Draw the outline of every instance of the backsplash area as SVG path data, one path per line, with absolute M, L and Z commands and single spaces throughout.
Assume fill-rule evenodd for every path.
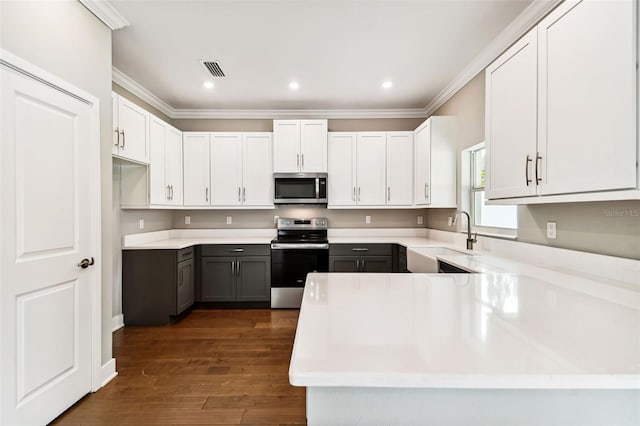
M 182 210 L 173 212 L 173 228 L 264 228 L 275 228 L 274 216 L 285 217 L 307 218 L 316 217 L 325 217 L 329 219 L 329 228 L 408 228 L 425 227 L 427 212 L 422 209 L 404 209 L 338 210 L 301 206 L 292 206 L 265 210 Z M 190 225 L 185 224 L 185 216 L 190 216 Z M 371 216 L 371 224 L 365 223 L 366 216 Z M 231 217 L 232 223 L 227 225 L 227 217 Z M 419 215 L 423 218 L 422 224 L 418 224 Z

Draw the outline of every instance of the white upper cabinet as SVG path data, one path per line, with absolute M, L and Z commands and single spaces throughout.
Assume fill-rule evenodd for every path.
M 184 132 L 183 137 L 184 185 L 184 206 L 206 206 L 210 204 L 210 179 L 209 132 Z
M 150 153 L 149 176 L 149 205 L 163 205 L 170 206 L 183 204 L 182 191 L 182 133 L 156 117 L 151 116 L 150 125 Z
M 355 166 L 356 141 L 357 133 L 353 132 L 331 132 L 328 136 L 328 206 L 351 206 L 356 205 L 356 195 L 357 187 L 356 183 Z
M 301 172 L 327 172 L 327 120 L 273 120 L 273 169 L 274 173 Z
M 540 22 L 536 27 L 487 68 L 486 83 L 487 198 L 526 203 L 620 199 L 625 197 L 612 191 L 638 188 L 637 170 L 638 146 L 636 131 L 637 119 L 635 12 L 633 0 L 605 1 L 604 0 L 565 1 Z
M 357 134 L 356 149 L 356 184 L 357 182 L 356 194 L 357 204 L 363 206 L 382 206 L 386 204 L 386 132 L 361 132 Z
M 487 176 L 486 181 L 486 194 L 488 198 L 502 198 L 535 195 L 536 189 L 534 170 L 536 157 L 537 127 L 537 28 L 534 28 L 488 67 L 486 71 L 485 141 L 488 154 L 486 161 Z
M 149 163 L 149 122 L 150 116 L 148 112 L 122 97 L 112 92 L 113 126 L 113 140 L 112 153 L 123 158 L 143 163 Z
M 456 145 L 457 127 L 455 117 L 445 116 L 432 116 L 418 127 L 415 132 L 414 151 L 414 201 L 416 206 L 447 208 L 457 208 L 456 197 Z
M 413 203 L 413 184 L 414 176 L 413 172 L 414 140 L 414 131 L 405 132 L 386 132 L 386 175 L 387 193 L 386 204 L 392 206 L 411 206 Z
M 252 132 L 246 133 L 224 133 L 214 132 L 210 137 L 211 204 L 215 206 L 241 206 L 264 207 L 273 206 L 272 138 L 271 133 Z
M 538 26 L 539 65 L 538 108 L 539 128 L 538 137 L 540 188 L 540 195 L 636 188 L 636 64 L 634 14 L 634 0 L 603 1 L 597 0 L 584 0 L 580 2 L 565 2 L 547 16 Z
M 211 204 L 215 206 L 240 206 L 242 203 L 242 133 L 236 133 L 216 132 L 211 134 L 210 138 L 211 142 L 210 149 L 211 185 Z

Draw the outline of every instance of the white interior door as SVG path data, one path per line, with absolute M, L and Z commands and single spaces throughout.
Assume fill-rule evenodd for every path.
M 328 206 L 350 206 L 356 204 L 356 188 L 354 168 L 355 160 L 355 156 L 356 132 L 330 132 L 328 138 Z
M 211 187 L 211 204 L 218 206 L 236 206 L 241 205 L 242 201 L 242 133 L 220 132 L 222 133 L 211 133 L 210 140 Z
M 302 172 L 327 172 L 327 138 L 328 120 L 301 120 L 301 136 L 300 149 L 301 153 L 300 162 L 300 168 Z
M 428 121 L 416 130 L 414 139 L 415 147 L 414 165 L 415 169 L 414 190 L 414 197 L 415 205 L 426 205 L 430 204 L 430 199 L 429 194 L 431 157 L 430 153 L 431 139 L 431 121 Z
M 300 172 L 300 120 L 274 120 L 273 127 L 273 165 L 274 173 L 293 172 Z
M 92 144 L 99 144 L 91 123 L 96 119 L 93 106 L 54 88 L 1 66 L 2 91 L 1 98 L 2 143 L 1 148 L 2 256 L 0 289 L 2 340 L 0 347 L 1 405 L 1 425 L 26 425 L 47 424 L 92 389 L 92 287 L 99 283 L 99 270 L 95 265 L 83 270 L 77 266 L 82 258 L 98 257 L 99 253 L 92 252 L 99 237 L 91 202 L 94 198 L 92 183 L 99 177 L 99 169 L 92 169 Z
M 243 155 L 243 204 L 249 206 L 273 206 L 274 191 L 273 186 L 274 182 L 272 168 L 272 137 L 271 133 L 243 133 Z

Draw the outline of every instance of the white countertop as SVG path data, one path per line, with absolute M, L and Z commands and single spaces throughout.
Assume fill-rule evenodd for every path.
M 590 294 L 566 284 L 567 276 L 549 272 L 545 280 L 527 275 L 501 273 L 471 274 L 310 274 L 307 279 L 289 372 L 290 382 L 298 386 L 347 386 L 366 387 L 536 389 L 640 389 L 640 305 L 630 306 Z

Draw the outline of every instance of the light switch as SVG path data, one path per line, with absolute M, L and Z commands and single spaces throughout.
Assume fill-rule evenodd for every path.
M 417 223 L 419 224 L 423 224 L 423 216 L 418 216 L 417 219 Z
M 551 239 L 555 239 L 557 238 L 556 227 L 556 222 L 547 222 L 547 238 Z
M 453 217 L 449 216 L 448 219 L 448 226 L 453 226 Z
M 227 216 L 226 219 L 226 224 L 232 224 L 232 216 Z
M 366 217 L 365 215 L 365 222 L 366 224 L 370 224 L 371 222 L 371 216 L 367 215 Z
M 189 224 L 191 223 L 191 219 L 190 216 L 185 216 L 184 219 L 184 223 L 188 225 Z
M 140 219 L 139 222 L 139 228 L 140 230 L 144 229 L 144 219 Z

